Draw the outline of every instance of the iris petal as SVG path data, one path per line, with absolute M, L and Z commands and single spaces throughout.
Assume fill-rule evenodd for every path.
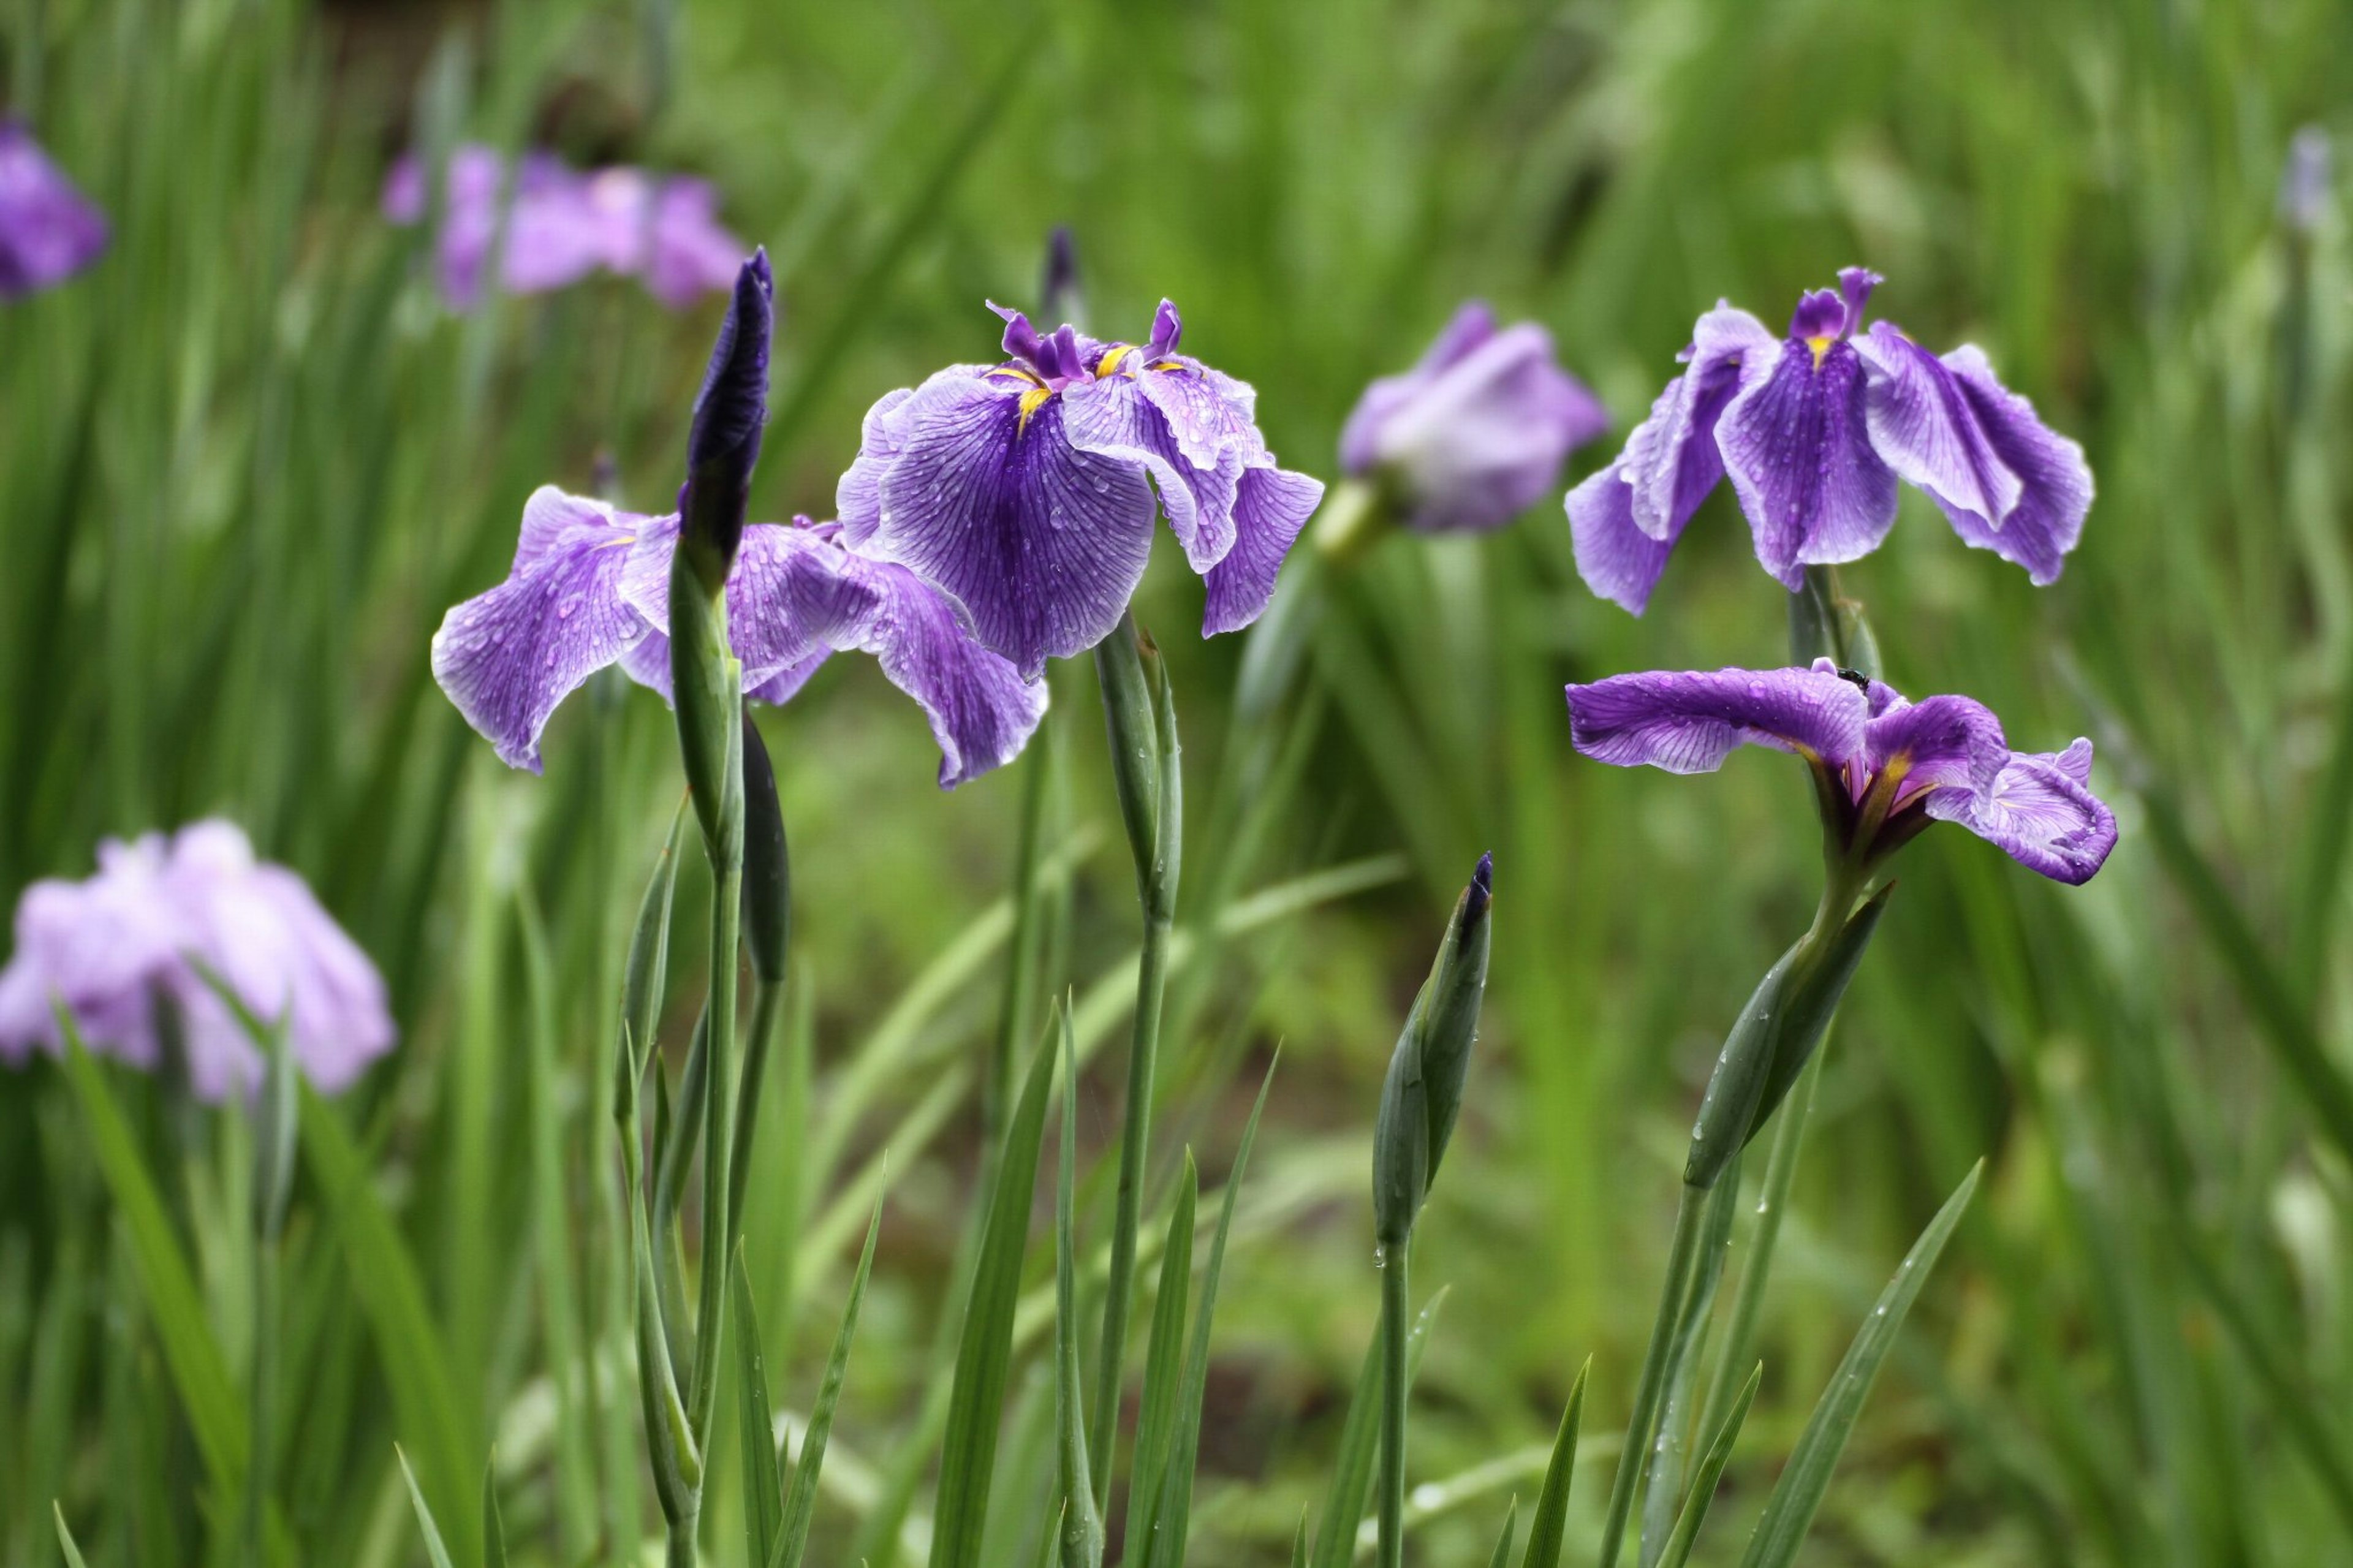
M 1652 538 L 1637 524 L 1634 514 L 1634 490 L 1620 461 L 1590 476 L 1569 492 L 1565 500 L 1577 570 L 1591 591 L 1638 616 L 1642 614 L 1687 519 L 1678 521 L 1665 541 Z
M 1617 766 L 1651 765 L 1679 774 L 1715 771 L 1735 749 L 1746 743 L 1814 754 L 1836 769 L 1857 758 L 1863 745 L 1867 700 L 1861 689 L 1824 669 L 1763 669 L 1726 668 L 1711 672 L 1647 672 L 1615 676 L 1593 684 L 1567 687 L 1574 744 L 1583 754 Z
M 1754 357 L 1743 364 L 1741 389 L 1725 409 L 1717 429 L 1717 447 L 1750 523 L 1760 563 L 1793 592 L 1803 584 L 1803 565 L 1855 561 L 1878 546 L 1894 520 L 1897 476 L 1872 447 L 1866 426 L 1864 365 L 1850 343 L 1834 343 L 1818 358 L 1810 343 L 1788 342 L 1775 358 Z

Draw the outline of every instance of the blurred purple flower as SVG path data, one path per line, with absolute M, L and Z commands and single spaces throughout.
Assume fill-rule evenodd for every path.
M 2294 232 L 2308 236 L 2319 228 L 2327 212 L 2334 183 L 2333 149 L 2329 132 L 2322 126 L 2309 123 L 2295 132 L 2284 167 L 2277 199 L 2277 210 L 2284 223 Z
M 396 1039 L 383 982 L 370 960 L 322 909 L 299 876 L 282 867 L 257 861 L 241 828 L 212 819 L 164 835 L 100 844 L 98 873 L 83 881 L 43 880 L 26 889 L 15 915 L 16 952 L 0 976 L 0 1057 L 20 1063 L 34 1045 L 58 1050 L 63 1042 L 55 1010 L 62 1005 L 90 1048 L 151 1070 L 164 1064 L 168 1042 L 183 1056 L 193 1092 L 207 1101 L 252 1093 L 260 1083 L 264 1059 L 238 1019 L 206 978 L 206 970 L 262 1021 L 284 1023 L 292 1060 L 323 1091 L 344 1089 Z
M 0 119 L 0 298 L 14 298 L 53 286 L 86 268 L 102 252 L 110 237 L 107 221 L 37 144 L 25 125 L 12 119 Z
M 1001 364 L 950 366 L 913 389 L 890 392 L 868 412 L 860 455 L 839 482 L 837 502 L 848 544 L 904 565 L 954 600 L 979 640 L 1034 680 L 1047 659 L 1088 650 L 1116 626 L 1145 570 L 1157 501 L 1193 569 L 1207 580 L 1204 636 L 1247 626 L 1266 606 L 1283 557 L 1322 497 L 1321 482 L 1279 468 L 1255 425 L 1253 390 L 1176 350 L 1182 326 L 1175 306 L 1163 300 L 1145 344 L 1096 342 L 1066 325 L 1041 336 L 1023 315 L 991 305 L 1007 321 Z
M 631 678 L 669 696 L 667 583 L 681 526 L 678 514 L 644 517 L 544 486 L 527 501 L 514 565 L 506 582 L 450 609 L 431 644 L 434 676 L 464 716 L 510 765 L 541 772 L 540 737 L 557 705 L 597 670 L 617 662 Z M 873 653 L 887 677 L 923 708 L 942 752 L 939 784 L 950 789 L 1013 758 L 1037 727 L 1047 704 L 1045 686 L 1023 681 L 1008 662 L 980 647 L 961 626 L 948 602 L 904 568 L 861 555 L 845 546 L 839 523 L 748 526 L 727 581 L 729 632 L 747 698 L 784 703 L 833 651 Z
M 1815 771 L 1838 842 L 1866 863 L 1900 847 L 1934 819 L 1957 822 L 2047 878 L 2079 885 L 2098 870 L 2117 839 L 2115 816 L 2087 788 L 2093 746 L 2082 738 L 2059 753 L 2012 752 L 1992 711 L 1966 697 L 1941 695 L 1911 703 L 1884 684 L 1839 670 L 1826 658 L 1807 668 L 1632 673 L 1567 688 L 1574 743 L 1586 755 L 1618 766 L 1651 765 L 1679 774 L 1715 771 L 1737 746 L 1754 744 L 1797 753 Z
M 747 247 L 716 221 L 716 193 L 707 182 L 683 175 L 657 179 L 638 169 L 615 166 L 583 175 L 549 153 L 533 151 L 517 162 L 507 195 L 507 224 L 501 276 L 504 292 L 522 294 L 564 288 L 598 270 L 642 278 L 655 298 L 674 310 L 733 283 Z M 488 146 L 467 144 L 449 158 L 437 250 L 439 286 L 453 309 L 471 309 L 482 298 L 491 247 L 497 237 L 501 182 L 508 176 L 505 157 Z M 425 218 L 430 195 L 422 162 L 413 153 L 397 161 L 385 184 L 382 209 L 396 224 L 411 225 Z
M 1965 542 L 2024 566 L 2038 586 L 2053 582 L 2079 537 L 2094 485 L 2080 446 L 2045 427 L 2028 401 L 2000 385 L 1982 353 L 1972 345 L 1936 357 L 1886 321 L 1857 337 L 1877 275 L 1852 267 L 1841 272 L 1839 289 L 1802 295 L 1786 340 L 1776 340 L 1757 318 L 1722 303 L 1700 320 L 1682 359 L 1689 367 L 1660 395 L 1616 461 L 1570 491 L 1567 502 L 1579 569 L 1592 591 L 1640 615 L 1688 519 L 1721 477 L 1730 476 L 1765 569 L 1794 592 L 1807 566 L 1854 561 L 1878 546 L 1894 519 L 1899 478 L 1922 488 L 1937 502 Z
M 1556 483 L 1568 453 L 1607 429 L 1608 415 L 1589 390 L 1557 365 L 1550 334 L 1532 321 L 1498 331 L 1486 304 L 1464 303 L 1412 371 L 1372 382 L 1349 416 L 1340 437 L 1340 467 L 1348 477 L 1380 476 L 1400 499 L 1409 525 L 1427 531 L 1488 530 L 1506 524 Z

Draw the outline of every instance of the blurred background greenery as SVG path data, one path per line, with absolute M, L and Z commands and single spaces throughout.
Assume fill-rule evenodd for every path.
M 2122 847 L 2094 883 L 2067 890 L 1970 837 L 1933 834 L 1905 858 L 1902 886 L 1831 1047 L 1767 1307 L 1767 1375 L 1704 1560 L 1726 1562 L 1871 1294 L 1945 1194 L 1980 1155 L 1988 1181 L 1875 1394 L 1810 1549 L 1824 1563 L 2293 1564 L 2342 1560 L 2353 1537 L 2343 875 L 2353 764 L 2353 542 L 2344 430 L 2350 271 L 2334 190 L 2314 228 L 2283 224 L 2274 195 L 2290 135 L 2307 120 L 2344 129 L 2353 11 L 2326 0 L 1472 0 L 1039 6 L 974 0 L 308 5 L 292 0 L 10 0 L 0 30 L 7 102 L 113 218 L 116 240 L 94 272 L 0 312 L 0 889 L 87 872 L 95 839 L 233 816 L 268 855 L 298 866 L 385 969 L 405 1037 L 343 1108 L 399 1258 L 342 1201 L 297 1205 L 280 1443 L 300 1561 L 423 1562 L 392 1454 L 406 1447 L 449 1511 L 495 1444 L 508 1536 L 522 1562 L 618 1561 L 653 1516 L 640 1466 L 570 1417 L 628 1382 L 598 1356 L 619 1318 L 599 1210 L 613 1163 L 593 1112 L 634 894 L 677 800 L 668 720 L 644 693 L 602 682 L 556 720 L 543 780 L 511 773 L 430 684 L 425 645 L 445 607 L 503 571 L 524 495 L 614 466 L 621 496 L 666 505 L 717 304 L 667 316 L 631 283 L 442 311 L 376 191 L 391 157 L 415 140 L 543 144 L 712 177 L 724 217 L 776 257 L 782 337 L 755 516 L 828 512 L 865 406 L 942 364 L 989 356 L 987 298 L 1027 301 L 1049 227 L 1072 226 L 1098 330 L 1134 335 L 1164 293 L 1186 312 L 1187 347 L 1259 388 L 1261 424 L 1287 464 L 1328 477 L 1339 423 L 1366 380 L 1403 366 L 1464 295 L 1555 331 L 1624 429 L 1664 379 L 1693 317 L 1725 295 L 1776 321 L 1800 289 L 1866 261 L 1887 276 L 1879 310 L 1931 342 L 1984 345 L 2010 384 L 2086 445 L 2101 495 L 2064 579 L 2049 590 L 1958 543 L 1915 493 L 1887 547 L 1848 573 L 1913 693 L 1960 689 L 1988 700 L 2032 750 L 2100 742 L 2095 785 L 2118 805 Z M 1138 612 L 1169 650 L 1185 726 L 1194 835 L 1182 922 L 1249 939 L 1197 946 L 1168 1048 L 1160 1163 L 1222 1172 L 1260 1068 L 1285 1043 L 1229 1265 L 1205 1432 L 1198 1560 L 1282 1562 L 1323 1466 L 1377 1308 L 1364 1192 L 1378 1076 L 1450 895 L 1482 848 L 1495 852 L 1500 927 L 1464 1131 L 1430 1217 L 1417 1279 L 1451 1286 L 1418 1389 L 1415 1469 L 1431 1506 L 1416 1556 L 1480 1562 L 1506 1493 L 1532 1498 L 1561 1396 L 1595 1355 L 1588 1445 L 1620 1424 L 1652 1304 L 1688 1117 L 1722 1030 L 1755 976 L 1802 929 L 1818 876 L 1799 771 L 1753 755 L 1713 782 L 1621 773 L 1572 757 L 1559 687 L 1628 668 L 1777 662 L 1784 597 L 1759 573 L 1721 494 L 1639 622 L 1588 596 L 1556 505 L 1489 539 L 1388 540 L 1342 584 L 1272 742 L 1295 766 L 1250 773 L 1228 732 L 1239 637 L 1202 643 L 1196 579 L 1159 562 Z M 937 1345 L 980 1126 L 974 1067 L 994 1028 L 1020 787 L 1014 770 L 943 796 L 921 719 L 869 665 L 831 667 L 789 709 L 764 714 L 795 837 L 800 1043 L 811 1135 L 762 1147 L 748 1225 L 784 1405 L 803 1409 L 889 1149 L 882 1251 L 820 1509 L 818 1554 L 886 1559 L 892 1480 Z M 53 1562 L 58 1499 L 93 1564 L 196 1561 L 206 1503 L 162 1320 L 53 1064 L 0 1078 L 0 1558 Z M 1070 852 L 1057 965 L 1099 1036 L 1121 1028 L 1134 934 L 1089 670 L 1055 671 L 1053 842 Z M 116 1081 L 184 1242 L 206 1324 L 233 1373 L 251 1355 L 235 1114 L 194 1117 L 126 1077 Z M 1046 1368 L 1018 1363 L 1013 1446 L 1045 1446 Z M 1109 1052 L 1082 1100 L 1081 1138 L 1115 1131 L 1119 1087 Z M 1599 1468 L 1572 1513 L 1573 1539 L 1598 1528 Z M 807 1215 L 809 1244 L 786 1256 L 777 1216 Z

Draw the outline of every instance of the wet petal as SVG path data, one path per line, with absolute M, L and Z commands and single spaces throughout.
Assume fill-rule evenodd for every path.
M 2058 755 L 2016 753 L 2009 759 L 1982 800 L 1958 791 L 1937 791 L 1922 804 L 1928 816 L 1957 823 L 1992 843 L 2027 868 L 2063 883 L 2079 886 L 2096 873 L 2116 843 L 2117 830 L 2114 813 L 2089 790 L 2074 770 L 2090 764 L 2089 743 L 2080 742 Z
M 1141 578 L 1149 552 L 1155 502 L 1142 466 L 1076 451 L 1066 437 L 1060 397 L 1031 398 L 1019 378 L 953 369 L 933 376 L 892 415 L 902 446 L 880 480 L 880 508 L 862 547 L 907 566 L 960 603 L 979 640 L 1034 679 L 1049 657 L 1066 657 L 1090 648 L 1115 626 Z
M 1905 802 L 1929 791 L 1957 791 L 1972 798 L 1983 799 L 2010 755 L 1998 718 L 1982 704 L 1961 695 L 1936 695 L 1917 702 L 1894 705 L 1866 722 L 1863 763 L 1866 775 L 1874 778 L 1893 767 L 1904 770 L 1896 800 Z
M 1209 426 L 1228 419 L 1231 413 L 1197 383 L 1169 386 L 1170 373 L 1146 373 L 1141 377 L 1118 371 L 1109 377 L 1070 384 L 1060 397 L 1069 439 L 1075 448 L 1117 463 L 1141 465 L 1153 477 L 1163 513 L 1196 572 L 1208 572 L 1234 546 L 1234 494 L 1251 451 L 1242 440 L 1216 438 Z M 1163 401 L 1175 405 L 1175 417 L 1163 410 Z
M 1571 526 L 1575 557 L 1580 575 L 1592 592 L 1638 616 L 1642 614 L 1684 524 L 1679 521 L 1665 541 L 1653 539 L 1638 526 L 1634 518 L 1634 489 L 1626 479 L 1621 463 L 1615 463 L 1588 478 L 1567 494 L 1565 504 Z
M 558 703 L 596 671 L 616 661 L 646 634 L 647 622 L 621 595 L 621 579 L 644 519 L 618 512 L 600 502 L 544 486 L 527 501 L 515 563 L 505 583 L 449 610 L 431 643 L 431 666 L 437 680 L 474 729 L 493 742 L 501 761 L 540 773 L 539 738 Z
M 1283 559 L 1322 500 L 1324 486 L 1311 477 L 1272 466 L 1271 461 L 1242 471 L 1234 509 L 1236 538 L 1228 554 L 1207 573 L 1203 631 L 1205 637 L 1239 629 L 1252 624 L 1269 605 Z
M 836 512 L 849 544 L 855 549 L 864 546 L 879 526 L 881 509 L 881 479 L 899 455 L 903 444 L 899 412 L 914 395 L 913 388 L 900 388 L 886 394 L 871 407 L 863 419 L 860 448 L 852 463 L 837 483 Z M 986 374 L 986 366 L 954 366 L 951 373 L 977 376 Z
M 1779 351 L 1779 342 L 1753 315 L 1721 304 L 1697 321 L 1685 372 L 1668 384 L 1654 402 L 1650 416 L 1630 434 L 1619 462 L 1633 489 L 1633 515 L 1637 527 L 1661 542 L 1674 537 L 1723 476 L 1724 467 L 1716 438 L 1718 421 L 1741 385 L 1741 366 L 1750 359 L 1768 359 Z
M 825 651 L 794 615 L 789 585 L 798 557 L 809 551 L 836 548 L 806 528 L 758 523 L 746 527 L 727 585 L 729 643 L 742 667 L 745 695 L 780 702 L 812 674 Z M 634 647 L 622 662 L 627 674 L 670 700 L 671 689 L 668 639 L 670 576 L 680 530 L 679 517 L 673 514 L 644 521 L 621 580 L 622 597 L 645 619 L 658 646 Z M 779 676 L 797 671 L 782 696 L 768 695 Z
M 1877 546 L 1893 522 L 1896 507 L 1896 475 L 1871 447 L 1865 412 L 1866 371 L 1851 344 L 1832 343 L 1819 357 L 1806 342 L 1790 342 L 1771 361 L 1757 356 L 1743 366 L 1741 389 L 1725 409 L 1717 430 L 1717 447 L 1750 523 L 1760 563 L 1793 592 L 1802 584 L 1804 564 L 1841 563 L 1860 558 Z M 1831 294 L 1831 303 L 1843 313 L 1844 306 Z
M 2033 584 L 2046 586 L 2059 577 L 2065 555 L 2077 544 L 2094 494 L 2094 481 L 2080 444 L 2049 429 L 2037 416 L 2031 401 L 2000 386 L 1980 350 L 1966 345 L 1943 356 L 1985 434 L 1991 451 L 2020 480 L 2019 498 L 2006 518 L 1998 521 L 1957 506 L 1931 489 L 1961 539 L 1974 547 L 1987 549 L 2027 569 Z
M 1621 675 L 1567 689 L 1574 744 L 1586 755 L 1618 766 L 1650 764 L 1678 774 L 1713 771 L 1738 746 L 1750 743 L 1815 756 L 1835 768 L 1854 759 L 1862 747 L 1867 698 L 1855 685 L 1824 670 L 1790 668 L 1762 670 L 1727 668 L 1711 672 L 1652 672 Z
M 1951 368 L 1888 323 L 1880 322 L 1854 346 L 1870 371 L 1866 397 L 1867 426 L 1873 447 L 1900 478 L 1930 492 L 1939 502 L 2000 523 L 2017 504 L 2021 488 L 2018 477 L 1996 455 L 1958 377 Z

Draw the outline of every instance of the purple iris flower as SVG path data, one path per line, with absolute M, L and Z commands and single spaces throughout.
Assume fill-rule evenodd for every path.
M 110 234 L 106 218 L 78 190 L 38 145 L 21 121 L 0 118 L 0 298 L 14 298 L 53 286 L 89 266 L 104 249 Z
M 1491 530 L 1510 521 L 1557 482 L 1568 452 L 1605 431 L 1609 416 L 1590 391 L 1557 364 L 1550 334 L 1535 322 L 1522 322 L 1499 331 L 1488 306 L 1476 300 L 1463 304 L 1412 371 L 1372 382 L 1345 422 L 1340 439 L 1340 468 L 1349 477 L 1378 476 L 1395 490 L 1409 525 L 1430 531 Z
M 533 151 L 516 163 L 508 191 L 501 281 L 503 292 L 523 294 L 561 289 L 600 270 L 643 279 L 650 293 L 673 310 L 733 283 L 747 247 L 716 220 L 717 194 L 705 181 L 683 176 L 659 179 L 623 165 L 581 174 L 551 153 Z M 439 288 L 453 309 L 471 309 L 483 296 L 491 247 L 499 231 L 501 185 L 508 181 L 507 159 L 487 145 L 469 144 L 457 149 L 448 162 L 437 255 Z M 423 163 L 414 153 L 396 163 L 384 189 L 383 210 L 396 223 L 413 224 L 425 217 L 429 195 Z
M 1207 580 L 1204 636 L 1247 626 L 1266 606 L 1283 557 L 1322 498 L 1321 482 L 1278 467 L 1255 425 L 1253 389 L 1176 351 L 1182 326 L 1175 305 L 1163 300 L 1145 344 L 1093 341 L 1067 324 L 1041 336 L 1022 314 L 1003 310 L 1005 363 L 945 368 L 915 388 L 888 393 L 867 414 L 860 453 L 839 483 L 838 507 L 848 543 L 909 568 L 953 599 L 980 641 L 1034 679 L 1048 659 L 1090 649 L 1117 625 L 1144 574 L 1152 541 L 1155 498 L 1194 570 Z
M 1996 715 L 1969 698 L 1942 694 L 1912 703 L 1883 683 L 1840 670 L 1824 658 L 1810 668 L 1626 674 L 1567 689 L 1574 743 L 1584 754 L 1618 766 L 1648 764 L 1678 773 L 1712 772 L 1740 744 L 1757 744 L 1799 754 L 1814 772 L 1837 847 L 1865 866 L 1900 847 L 1934 820 L 1957 822 L 2040 874 L 2078 885 L 2098 871 L 2117 839 L 2114 813 L 2088 791 L 2092 742 L 2081 738 L 2057 754 L 2010 751 Z
M 2003 388 L 1974 345 L 1936 357 L 1884 321 L 1858 336 L 1877 274 L 1854 267 L 1841 271 L 1839 289 L 1802 295 L 1786 340 L 1776 340 L 1757 318 L 1723 303 L 1701 318 L 1681 358 L 1689 367 L 1661 394 L 1617 461 L 1575 488 L 1566 499 L 1579 570 L 1593 591 L 1640 615 L 1689 518 L 1722 477 L 1730 476 L 1765 569 L 1793 592 L 1802 584 L 1805 566 L 1854 561 L 1878 546 L 1894 519 L 1899 479 L 1927 491 L 1966 542 L 2023 566 L 2038 586 L 2054 582 L 2079 537 L 2094 487 L 2080 445 L 2045 427 L 2027 400 Z
M 88 1047 L 146 1069 L 164 1064 L 167 1043 L 183 1054 L 194 1093 L 211 1101 L 254 1092 L 262 1079 L 263 1058 L 237 1017 L 207 981 L 207 972 L 263 1021 L 284 1024 L 292 1060 L 323 1090 L 347 1087 L 396 1037 L 381 976 L 293 871 L 257 860 L 242 829 L 214 819 L 127 843 L 102 841 L 97 874 L 82 881 L 43 880 L 26 889 L 15 916 L 16 953 L 0 975 L 0 1057 L 20 1063 L 36 1044 L 55 1051 L 62 1043 L 55 1009 L 63 1006 Z
M 434 675 L 460 711 L 510 765 L 541 772 L 540 736 L 559 702 L 598 670 L 617 663 L 634 679 L 669 695 L 667 583 L 681 529 L 678 514 L 649 517 L 618 511 L 605 503 L 543 486 L 526 503 L 514 565 L 504 583 L 450 609 L 431 643 Z M 853 649 L 876 655 L 887 677 L 923 708 L 942 752 L 939 784 L 950 788 L 1012 759 L 1035 730 L 1047 706 L 1046 687 L 1023 681 L 1009 663 L 975 643 L 947 601 L 904 568 L 847 549 L 839 523 L 747 526 L 727 580 L 729 632 L 747 697 L 780 704 L 795 694 L 829 653 Z

